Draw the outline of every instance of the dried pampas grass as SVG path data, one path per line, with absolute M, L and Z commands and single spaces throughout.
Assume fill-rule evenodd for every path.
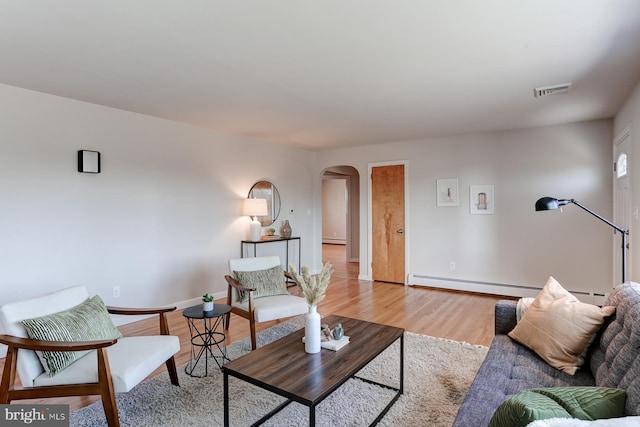
M 289 264 L 289 272 L 298 286 L 299 286 L 309 306 L 316 306 L 324 299 L 326 291 L 330 282 L 331 276 L 333 272 L 332 265 L 328 262 L 322 265 L 321 272 L 317 275 L 311 275 L 307 265 L 301 267 L 301 274 L 298 274 L 293 264 Z

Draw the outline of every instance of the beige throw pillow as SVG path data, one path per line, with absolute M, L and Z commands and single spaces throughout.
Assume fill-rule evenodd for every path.
M 583 362 L 581 355 L 590 343 L 604 321 L 605 317 L 612 315 L 615 311 L 615 307 L 599 307 L 594 305 L 582 303 L 574 296 L 564 289 L 554 278 L 550 277 L 544 287 L 513 330 L 508 335 L 515 340 L 533 350 L 550 365 L 573 376 Z

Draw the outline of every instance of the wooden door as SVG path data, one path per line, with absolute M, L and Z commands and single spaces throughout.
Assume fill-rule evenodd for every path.
M 372 167 L 372 280 L 405 284 L 405 216 L 404 165 L 394 165 L 390 166 Z

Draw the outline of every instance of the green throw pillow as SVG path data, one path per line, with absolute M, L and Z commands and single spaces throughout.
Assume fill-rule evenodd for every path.
M 85 302 L 68 310 L 50 315 L 32 319 L 27 319 L 22 321 L 30 338 L 42 340 L 71 342 L 78 341 L 88 341 L 108 339 L 120 339 L 122 335 L 115 326 L 102 299 L 97 295 Z M 91 351 L 68 352 L 36 351 L 45 371 L 52 377 Z
M 574 418 L 591 421 L 596 419 L 613 418 L 624 416 L 624 410 L 627 393 L 623 390 L 600 387 L 556 387 L 524 390 L 512 396 L 500 405 L 494 414 L 488 427 L 523 427 L 536 420 L 555 418 Z
M 288 294 L 284 273 L 282 266 L 280 265 L 265 270 L 247 271 L 234 271 L 237 280 L 246 287 L 255 288 L 254 294 L 254 298 L 278 295 Z M 240 302 L 246 302 L 248 299 L 248 293 L 243 292 L 238 295 Z
M 548 397 L 531 390 L 524 390 L 512 396 L 500 405 L 492 417 L 488 427 L 524 427 L 536 420 L 554 418 L 572 418 L 570 414 L 552 399 Z

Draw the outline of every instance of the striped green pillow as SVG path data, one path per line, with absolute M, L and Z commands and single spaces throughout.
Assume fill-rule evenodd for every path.
M 252 271 L 234 271 L 237 280 L 242 284 L 247 287 L 256 289 L 253 294 L 255 298 L 278 295 L 284 295 L 288 294 L 283 267 L 279 265 L 268 269 Z M 249 294 L 243 292 L 238 295 L 240 302 L 244 302 L 248 301 Z
M 22 321 L 30 338 L 42 340 L 71 342 L 78 341 L 87 341 L 122 338 L 122 334 L 115 327 L 103 301 L 98 295 L 79 305 L 68 310 L 50 315 L 32 319 L 26 319 Z M 52 377 L 91 351 L 69 352 L 36 351 L 45 371 Z

